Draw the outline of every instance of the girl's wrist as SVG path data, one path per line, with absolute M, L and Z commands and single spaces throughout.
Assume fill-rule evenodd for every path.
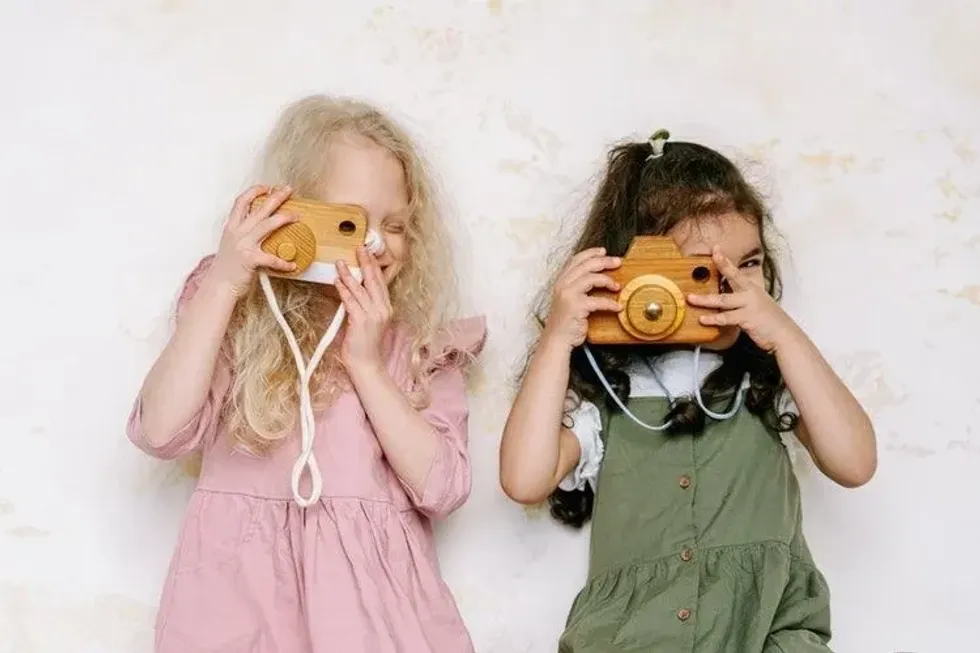
M 572 350 L 574 349 L 575 344 L 563 334 L 555 330 L 548 324 L 545 328 L 539 341 L 538 351 L 542 356 L 549 357 L 570 358 Z
M 205 283 L 216 298 L 228 298 L 236 301 L 244 295 L 247 288 L 242 288 L 240 284 L 235 282 L 229 278 L 222 266 L 220 261 L 216 260 L 203 281 L 202 287 Z
M 777 333 L 773 341 L 772 355 L 785 354 L 807 343 L 808 339 L 806 335 L 798 325 L 789 318 L 786 323 Z
M 212 268 L 202 281 L 199 292 L 202 293 L 212 301 L 216 301 L 223 304 L 230 304 L 232 307 L 241 298 L 242 294 L 234 284 L 224 279 L 220 273 Z
M 357 384 L 369 379 L 376 378 L 386 373 L 385 365 L 380 356 L 374 358 L 364 359 L 360 358 L 347 360 L 343 360 L 344 366 L 353 383 Z

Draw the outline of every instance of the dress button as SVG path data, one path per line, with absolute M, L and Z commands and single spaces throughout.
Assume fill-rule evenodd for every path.
M 680 560 L 687 562 L 691 560 L 693 556 L 692 550 L 688 548 L 685 549 L 680 552 Z
M 691 478 L 687 475 L 682 475 L 679 480 L 679 485 L 682 489 L 686 489 L 690 487 L 691 483 Z
M 690 616 L 692 612 L 688 609 L 685 608 L 678 610 L 677 615 L 678 619 L 682 621 L 686 621 Z

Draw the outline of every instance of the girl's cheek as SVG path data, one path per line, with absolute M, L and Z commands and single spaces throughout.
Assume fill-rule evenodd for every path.
M 386 237 L 386 243 L 393 259 L 400 262 L 404 261 L 407 255 L 407 244 L 404 235 L 398 234 L 388 234 Z
M 761 267 L 757 266 L 746 269 L 743 269 L 743 276 L 744 276 L 751 281 L 757 283 L 764 285 L 764 276 Z

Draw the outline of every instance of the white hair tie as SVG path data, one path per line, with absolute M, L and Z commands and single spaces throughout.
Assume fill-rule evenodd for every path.
M 653 133 L 653 135 L 647 140 L 653 152 L 647 157 L 647 161 L 663 156 L 665 145 L 670 136 L 669 132 L 664 129 L 660 129 Z

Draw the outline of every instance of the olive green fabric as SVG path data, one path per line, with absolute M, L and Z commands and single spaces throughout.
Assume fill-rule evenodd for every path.
M 830 636 L 829 591 L 824 578 L 814 564 L 801 529 L 801 511 L 798 485 L 782 440 L 745 409 L 729 420 L 711 423 L 702 435 L 669 435 L 644 429 L 622 414 L 603 415 L 604 458 L 598 480 L 592 531 L 589 579 L 573 603 L 559 646 L 559 653 L 827 653 Z M 659 425 L 668 408 L 666 399 L 632 398 L 627 406 L 640 420 Z

